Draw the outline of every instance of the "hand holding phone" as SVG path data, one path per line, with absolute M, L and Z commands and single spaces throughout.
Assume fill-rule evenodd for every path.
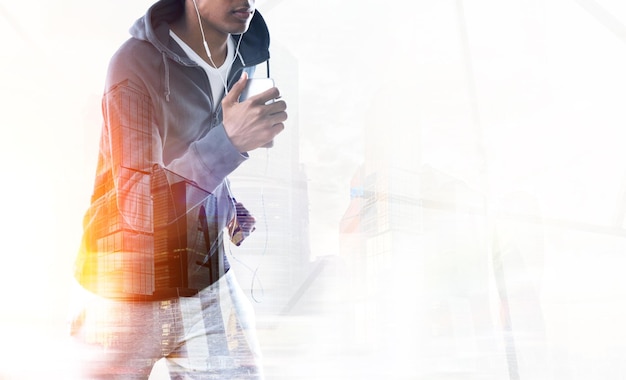
M 277 134 L 283 131 L 285 127 L 284 123 L 288 116 L 286 112 L 286 102 L 280 98 L 280 93 L 271 78 L 247 78 L 247 73 L 243 72 L 240 80 L 236 82 L 222 101 L 223 117 L 223 124 L 227 135 L 234 146 L 241 152 L 246 152 L 262 147 L 271 147 L 273 139 Z
M 259 94 L 275 86 L 274 80 L 271 78 L 248 78 L 246 85 L 239 98 L 239 102 L 244 101 L 252 96 Z M 269 148 L 273 147 L 273 139 L 266 144 L 261 147 L 265 148 Z M 274 102 L 273 99 L 265 103 L 268 104 Z

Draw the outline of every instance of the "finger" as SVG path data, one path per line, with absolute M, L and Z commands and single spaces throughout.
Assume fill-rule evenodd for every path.
M 269 124 L 273 126 L 277 124 L 285 122 L 288 118 L 288 116 L 287 112 L 283 111 L 279 112 L 277 112 L 272 114 L 268 116 L 268 124 Z
M 248 74 L 244 71 L 241 76 L 239 80 L 234 84 L 226 96 L 224 97 L 223 102 L 227 102 L 227 104 L 233 104 L 238 102 L 239 98 L 245 87 L 248 79 Z
M 280 122 L 273 125 L 272 128 L 273 137 L 275 137 L 285 129 L 285 127 L 284 123 Z
M 267 105 L 268 109 L 268 113 L 271 115 L 280 112 L 284 111 L 287 109 L 287 105 L 285 101 L 280 100 L 269 104 Z

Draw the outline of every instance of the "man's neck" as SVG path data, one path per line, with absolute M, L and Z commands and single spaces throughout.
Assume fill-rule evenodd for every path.
M 174 22 L 170 26 L 171 30 L 184 41 L 201 57 L 211 66 L 220 67 L 226 59 L 227 51 L 227 40 L 230 34 L 220 33 L 210 28 L 203 24 L 204 32 L 204 37 L 200 28 L 195 10 L 191 9 L 186 12 L 182 17 Z M 203 42 L 205 38 L 209 48 L 211 58 L 207 54 Z

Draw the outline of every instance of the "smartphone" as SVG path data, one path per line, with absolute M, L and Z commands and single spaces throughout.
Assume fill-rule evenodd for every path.
M 252 96 L 256 95 L 269 89 L 275 86 L 273 78 L 249 78 L 246 83 L 246 86 L 242 92 L 239 99 L 240 102 L 245 100 Z M 269 148 L 273 147 L 273 140 L 262 147 Z M 274 101 L 271 100 L 266 103 L 271 103 Z
M 256 95 L 271 88 L 275 86 L 273 78 L 249 78 L 247 81 L 246 86 L 242 92 L 240 96 L 239 101 L 243 101 L 247 99 L 252 96 Z

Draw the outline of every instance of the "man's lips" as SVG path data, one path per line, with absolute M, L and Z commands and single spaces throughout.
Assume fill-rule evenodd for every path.
M 233 15 L 239 19 L 243 20 L 247 20 L 252 16 L 253 12 L 253 10 L 249 8 L 239 8 L 232 11 Z

